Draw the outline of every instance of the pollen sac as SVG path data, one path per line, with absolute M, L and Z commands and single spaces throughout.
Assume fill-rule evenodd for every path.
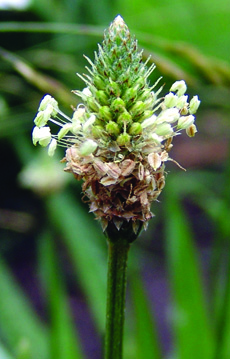
M 185 129 L 189 127 L 193 124 L 195 119 L 193 115 L 188 115 L 190 116 L 184 116 L 180 117 L 180 119 L 178 121 L 178 128 L 181 129 Z
M 56 100 L 51 96 L 49 95 L 45 95 L 40 103 L 40 105 L 38 109 L 38 111 L 42 111 L 46 110 L 48 106 L 52 106 L 52 115 L 55 116 L 58 111 L 58 104 Z
M 187 88 L 186 84 L 184 80 L 180 80 L 182 81 L 176 81 L 172 86 L 170 90 L 170 91 L 175 92 L 177 92 L 178 97 L 183 96 L 185 93 L 187 89 Z
M 173 130 L 170 124 L 166 123 L 161 123 L 163 124 L 158 125 L 155 130 L 155 133 L 160 136 L 171 136 L 173 134 Z
M 83 156 L 87 156 L 91 154 L 95 151 L 97 147 L 97 143 L 90 139 L 89 139 L 80 146 L 80 154 Z
M 48 147 L 48 154 L 51 158 L 53 156 L 57 147 L 57 141 L 54 139 L 52 139 Z
M 51 135 L 50 128 L 47 126 L 39 128 L 40 127 L 34 127 L 32 134 L 33 142 L 33 143 L 35 146 L 38 142 L 41 146 L 45 147 L 50 143 L 51 139 Z
M 190 114 L 194 114 L 198 111 L 197 110 L 199 107 L 201 101 L 198 98 L 198 96 L 194 96 L 191 100 L 189 104 L 189 112 Z
M 165 106 L 168 108 L 170 108 L 176 106 L 178 101 L 178 96 L 174 94 L 171 91 L 169 94 L 165 96 L 164 101 Z
M 194 136 L 197 131 L 197 129 L 195 125 L 193 123 L 192 125 L 186 128 L 186 132 L 189 137 L 194 137 Z

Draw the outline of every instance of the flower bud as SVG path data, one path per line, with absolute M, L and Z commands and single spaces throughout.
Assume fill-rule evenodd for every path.
M 126 133 L 122 133 L 124 134 L 120 134 L 117 139 L 117 142 L 119 146 L 124 146 L 129 144 L 130 142 L 130 135 Z
M 131 86 L 131 81 L 129 68 L 128 70 L 122 73 L 119 77 L 119 82 L 128 86 L 128 87 Z
M 108 86 L 107 84 L 106 91 L 109 95 L 113 95 L 117 97 L 120 97 L 121 93 L 121 90 L 119 86 L 116 82 L 112 81 L 109 84 Z
M 98 111 L 100 107 L 100 106 L 96 100 L 94 100 L 96 99 L 92 97 L 88 97 L 86 101 L 87 101 L 87 104 L 91 111 L 98 112 Z
M 108 98 L 107 94 L 103 91 L 102 90 L 98 90 L 97 92 L 96 90 L 96 97 L 98 101 L 101 105 L 108 105 L 109 101 L 108 103 Z
M 145 110 L 147 110 L 152 109 L 155 102 L 155 97 L 153 93 L 154 92 L 150 92 L 148 96 L 148 97 L 145 98 L 145 100 L 143 100 L 145 105 Z
M 111 104 L 111 110 L 115 112 L 119 112 L 124 111 L 125 107 L 125 104 L 123 100 L 119 97 L 115 99 Z
M 126 103 L 130 101 L 135 99 L 137 95 L 137 90 L 136 90 L 132 87 L 127 89 L 122 97 L 123 99 Z
M 92 128 L 92 134 L 95 139 L 99 139 L 104 137 L 104 133 L 105 131 L 103 126 L 98 125 L 94 125 Z
M 153 115 L 153 111 L 149 110 L 145 110 L 147 111 L 144 111 L 142 115 L 138 121 L 140 122 L 144 121 L 144 120 L 149 118 Z
M 95 75 L 93 79 L 93 82 L 95 86 L 98 90 L 105 90 L 105 84 L 101 76 L 97 75 Z
M 113 121 L 109 121 L 106 125 L 106 131 L 111 135 L 119 135 L 120 133 L 119 125 L 115 122 Z
M 128 132 L 129 132 L 130 135 L 138 135 L 142 133 L 142 125 L 138 122 L 134 122 L 130 127 Z
M 142 77 L 139 77 L 137 81 L 135 81 L 134 86 L 133 86 L 135 90 L 139 91 L 140 89 L 144 88 L 145 84 L 146 86 L 146 81 L 144 76 L 140 76 Z
M 151 94 L 150 89 L 144 89 L 139 97 L 138 96 L 139 100 L 143 101 L 148 100 L 149 100 L 150 97 L 151 99 L 150 92 Z
M 145 107 L 145 103 L 142 101 L 138 101 L 131 107 L 130 112 L 133 116 L 138 116 L 142 114 L 146 108 Z
M 102 106 L 99 110 L 99 114 L 98 112 L 99 118 L 100 118 L 105 121 L 108 121 L 112 120 L 112 114 L 109 107 L 107 106 Z
M 118 118 L 117 121 L 118 124 L 123 127 L 124 124 L 130 125 L 132 122 L 132 117 L 129 112 L 125 111 L 126 112 L 121 113 Z

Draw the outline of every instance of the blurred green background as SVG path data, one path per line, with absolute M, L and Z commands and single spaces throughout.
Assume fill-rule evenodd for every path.
M 0 359 L 100 359 L 103 355 L 102 347 L 104 332 L 107 255 L 106 241 L 99 226 L 82 201 L 80 184 L 62 170 L 64 165 L 58 162 L 65 155 L 61 148 L 54 159 L 47 158 L 46 151 L 33 146 L 30 138 L 34 118 L 41 98 L 47 92 L 56 98 L 64 112 L 71 114 L 71 105 L 76 106 L 79 100 L 70 90 L 85 87 L 75 72 L 82 73 L 86 64 L 83 54 L 93 59 L 98 42 L 102 42 L 103 32 L 117 14 L 121 14 L 132 32 L 137 38 L 144 57 L 151 55 L 158 68 L 151 75 L 152 84 L 161 75 L 165 84 L 163 92 L 167 91 L 175 80 L 186 79 L 189 96 L 198 94 L 202 103 L 197 115 L 197 126 L 199 131 L 194 140 L 182 135 L 175 139 L 171 156 L 187 169 L 186 173 L 172 163 L 167 166 L 166 186 L 158 202 L 153 204 L 154 217 L 148 228 L 133 245 L 130 252 L 125 337 L 125 359 L 230 359 L 230 260 L 229 256 L 230 216 L 229 112 L 230 108 L 230 2 L 226 0 L 179 0 L 174 2 L 167 0 L 97 0 L 58 0 L 32 0 L 23 8 L 17 9 L 12 5 L 0 10 L 0 155 L 1 159 L 0 194 Z

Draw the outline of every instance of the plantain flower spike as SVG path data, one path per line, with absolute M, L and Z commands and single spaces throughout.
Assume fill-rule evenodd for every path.
M 130 31 L 121 16 L 117 16 L 105 33 L 102 45 L 98 45 L 98 51 L 93 62 L 86 57 L 90 67 L 86 67 L 88 74 L 78 75 L 84 82 L 86 87 L 81 91 L 77 90 L 72 91 L 83 100 L 70 118 L 60 111 L 57 101 L 48 94 L 41 101 L 38 113 L 34 120 L 36 126 L 33 131 L 33 143 L 48 147 L 48 153 L 52 156 L 58 144 L 67 148 L 64 159 L 66 163 L 65 171 L 73 173 L 77 180 L 83 180 L 83 194 L 89 199 L 90 209 L 100 221 L 104 231 L 114 227 L 116 231 L 127 229 L 136 235 L 142 227 L 146 228 L 148 222 L 153 216 L 150 209 L 151 203 L 157 199 L 165 185 L 165 162 L 172 160 L 168 154 L 172 146 L 172 139 L 184 129 L 190 138 L 197 132 L 195 124 L 195 114 L 201 101 L 195 95 L 189 102 L 186 94 L 187 86 L 183 80 L 175 82 L 166 96 L 159 97 L 162 88 L 155 90 L 160 78 L 152 87 L 147 79 L 154 69 L 156 65 L 147 66 L 148 60 L 142 63 L 142 52 L 138 51 L 136 39 L 130 35 Z M 61 128 L 55 135 L 51 134 L 48 122 L 52 122 Z

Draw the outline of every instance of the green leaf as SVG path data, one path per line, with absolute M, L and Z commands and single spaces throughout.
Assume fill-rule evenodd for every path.
M 201 271 L 198 264 L 197 252 L 194 246 L 191 233 L 184 213 L 179 203 L 178 197 L 174 195 L 173 187 L 168 180 L 165 199 L 166 210 L 165 215 L 168 269 L 170 276 L 173 300 L 172 317 L 174 327 L 175 343 L 175 347 L 178 359 L 193 359 L 195 354 L 196 359 L 211 359 L 213 354 L 213 335 L 207 315 L 207 308 L 204 298 L 204 291 L 202 287 Z
M 96 227 L 89 215 L 85 212 L 80 204 L 66 192 L 50 196 L 46 202 L 48 215 L 56 231 L 61 234 L 72 261 L 74 268 L 75 274 L 85 294 L 99 331 L 103 332 L 105 323 L 106 291 L 106 272 L 107 274 L 106 258 L 102 249 L 102 244 L 106 242 L 105 238 L 99 227 Z
M 79 359 L 83 359 L 83 355 L 80 346 L 77 332 L 72 319 L 64 283 L 60 264 L 58 260 L 56 252 L 57 252 L 55 244 L 49 233 L 46 233 L 39 239 L 40 267 L 43 273 L 43 283 L 45 290 L 45 296 L 48 309 L 48 313 L 50 321 L 50 359 L 73 359 L 71 358 Z
M 2 335 L 13 353 L 21 352 L 21 348 L 23 345 L 23 352 L 28 351 L 28 357 L 33 353 L 32 359 L 48 359 L 48 350 L 47 329 L 41 322 L 37 316 L 30 302 L 14 279 L 12 275 L 3 260 L 0 258 L 0 304 L 0 328 Z
M 141 359 L 158 359 L 162 358 L 160 347 L 159 338 L 158 338 L 153 318 L 153 314 L 150 309 L 150 307 L 147 296 L 144 289 L 141 279 L 137 273 L 133 274 L 130 279 L 132 299 L 134 308 L 135 320 L 135 329 L 136 334 L 135 336 L 136 354 L 136 358 Z
M 0 358 L 3 359 L 13 359 L 12 355 L 10 354 L 9 353 L 6 348 L 5 348 L 1 342 L 0 343 Z
M 218 280 L 214 293 L 214 297 L 215 331 L 216 337 L 215 354 L 214 358 L 228 359 L 230 356 L 230 345 L 229 341 L 230 329 L 230 263 L 229 248 L 224 256 L 222 252 L 222 263 L 220 263 L 220 268 L 218 272 Z M 223 252 L 225 250 L 228 248 L 223 248 Z

